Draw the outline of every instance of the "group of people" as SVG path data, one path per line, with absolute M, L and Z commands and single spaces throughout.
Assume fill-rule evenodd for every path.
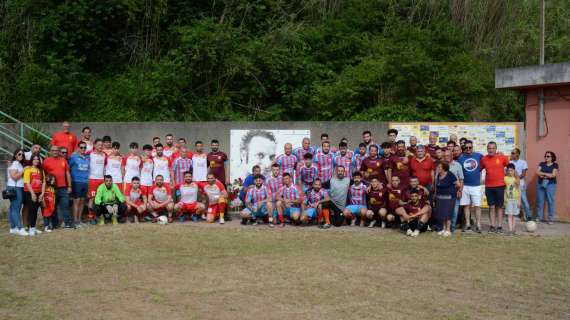
M 515 148 L 509 157 L 498 152 L 496 143 L 488 142 L 486 155 L 474 152 L 472 141 L 452 135 L 444 147 L 439 147 L 437 134 L 431 133 L 428 145 L 419 145 L 415 136 L 407 142 L 398 139 L 398 130 L 389 129 L 386 141 L 380 144 L 375 143 L 370 131 L 362 132 L 362 141 L 354 151 L 349 149 L 348 140 L 343 138 L 337 146 L 332 146 L 327 134 L 322 134 L 319 147 L 312 146 L 309 138 L 304 138 L 301 147 L 294 149 L 291 143 L 285 144 L 283 152 L 274 159 L 269 175 L 262 174 L 262 168 L 255 166 L 243 182 L 239 196 L 241 223 L 245 225 L 267 223 L 270 227 L 315 224 L 322 228 L 344 225 L 401 229 L 406 235 L 414 237 L 427 230 L 432 230 L 445 237 L 461 226 L 463 232 L 481 232 L 481 174 L 485 169 L 485 193 L 489 209 L 491 233 L 503 233 L 504 212 L 507 216 L 508 235 L 515 232 L 515 218 L 522 209 L 527 220 L 532 218 L 526 194 L 525 178 L 528 166 L 520 157 L 520 150 Z M 188 149 L 186 139 L 167 134 L 163 145 L 158 136 L 140 150 L 137 142 L 130 143 L 128 153 L 120 154 L 120 143 L 107 136 L 93 140 L 90 127 L 83 128 L 80 139 L 70 132 L 69 122 L 63 122 L 63 130 L 53 135 L 48 157 L 44 159 L 40 154 L 41 146 L 35 145 L 27 152 L 16 150 L 7 171 L 7 188 L 10 192 L 10 233 L 33 236 L 41 232 L 36 226 L 38 211 L 43 215 L 43 232 L 50 232 L 55 228 L 82 228 L 85 222 L 93 224 L 116 223 L 200 220 L 223 223 L 231 217 L 226 213 L 231 194 L 225 189 L 229 182 L 227 155 L 221 151 L 218 139 L 210 141 L 210 152 L 204 151 L 204 143 L 196 140 L 193 151 Z M 555 153 L 546 151 L 544 162 L 539 163 L 536 219 L 543 221 L 544 198 L 548 204 L 547 222 L 552 224 L 554 217 L 554 199 L 558 169 Z

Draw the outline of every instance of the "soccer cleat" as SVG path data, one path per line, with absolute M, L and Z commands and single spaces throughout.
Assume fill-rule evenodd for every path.
M 437 235 L 443 236 L 445 232 L 446 231 L 442 230 L 438 232 L 437 231 Z
M 451 236 L 451 232 L 449 231 L 444 231 L 443 235 L 444 237 L 448 237 Z
M 219 222 L 221 224 L 225 224 L 225 219 L 222 217 L 220 217 Z
M 369 228 L 373 228 L 375 226 L 376 222 L 375 220 L 372 220 L 368 226 Z
M 105 220 L 103 215 L 101 215 L 98 219 L 98 225 L 103 225 L 105 224 Z
M 356 219 L 353 218 L 350 223 L 350 226 L 353 227 L 356 225 Z
M 411 236 L 413 232 L 411 229 L 407 229 L 406 234 L 407 236 Z
M 117 217 L 118 216 L 114 215 L 111 217 L 111 221 L 112 225 L 117 225 L 118 223 Z
M 253 220 L 251 221 L 251 225 L 254 226 L 258 225 L 258 222 L 256 218 L 255 220 Z
M 386 223 L 387 222 L 383 221 L 381 223 L 381 228 L 384 229 L 386 228 Z
M 322 225 L 322 229 L 327 229 L 331 228 L 331 224 L 324 223 L 326 224 Z
M 420 232 L 419 229 L 416 229 L 416 231 L 415 229 L 411 235 L 412 237 L 416 237 L 419 236 Z

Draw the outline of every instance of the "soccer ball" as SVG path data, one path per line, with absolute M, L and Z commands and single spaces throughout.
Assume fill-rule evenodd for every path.
M 160 216 L 157 221 L 157 224 L 164 225 L 166 225 L 168 222 L 168 218 L 165 216 Z
M 535 221 L 528 221 L 525 223 L 526 231 L 532 233 L 536 231 L 537 229 L 537 225 Z

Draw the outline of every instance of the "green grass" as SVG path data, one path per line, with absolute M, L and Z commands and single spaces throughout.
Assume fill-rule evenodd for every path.
M 517 237 L 479 236 L 441 239 L 431 234 L 423 234 L 415 240 L 395 232 L 346 228 L 323 231 L 312 228 L 286 228 L 282 230 L 270 230 L 265 227 L 243 228 L 236 225 L 216 226 L 203 224 L 158 226 L 148 224 L 96 227 L 75 231 L 60 231 L 31 238 L 0 235 L 0 319 L 7 319 L 252 319 L 378 319 L 567 319 L 570 315 L 570 274 L 567 270 L 570 261 L 570 236 L 544 237 L 521 236 Z

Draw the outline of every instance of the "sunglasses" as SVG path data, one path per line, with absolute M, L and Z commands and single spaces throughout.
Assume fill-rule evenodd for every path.
M 79 149 L 84 150 L 87 148 L 85 147 L 79 147 Z
M 61 150 L 55 149 L 51 149 L 50 152 L 58 152 Z
M 552 156 L 550 155 L 546 155 L 543 157 L 548 158 L 552 158 Z
M 471 146 L 466 146 L 465 149 L 473 149 L 473 147 Z

